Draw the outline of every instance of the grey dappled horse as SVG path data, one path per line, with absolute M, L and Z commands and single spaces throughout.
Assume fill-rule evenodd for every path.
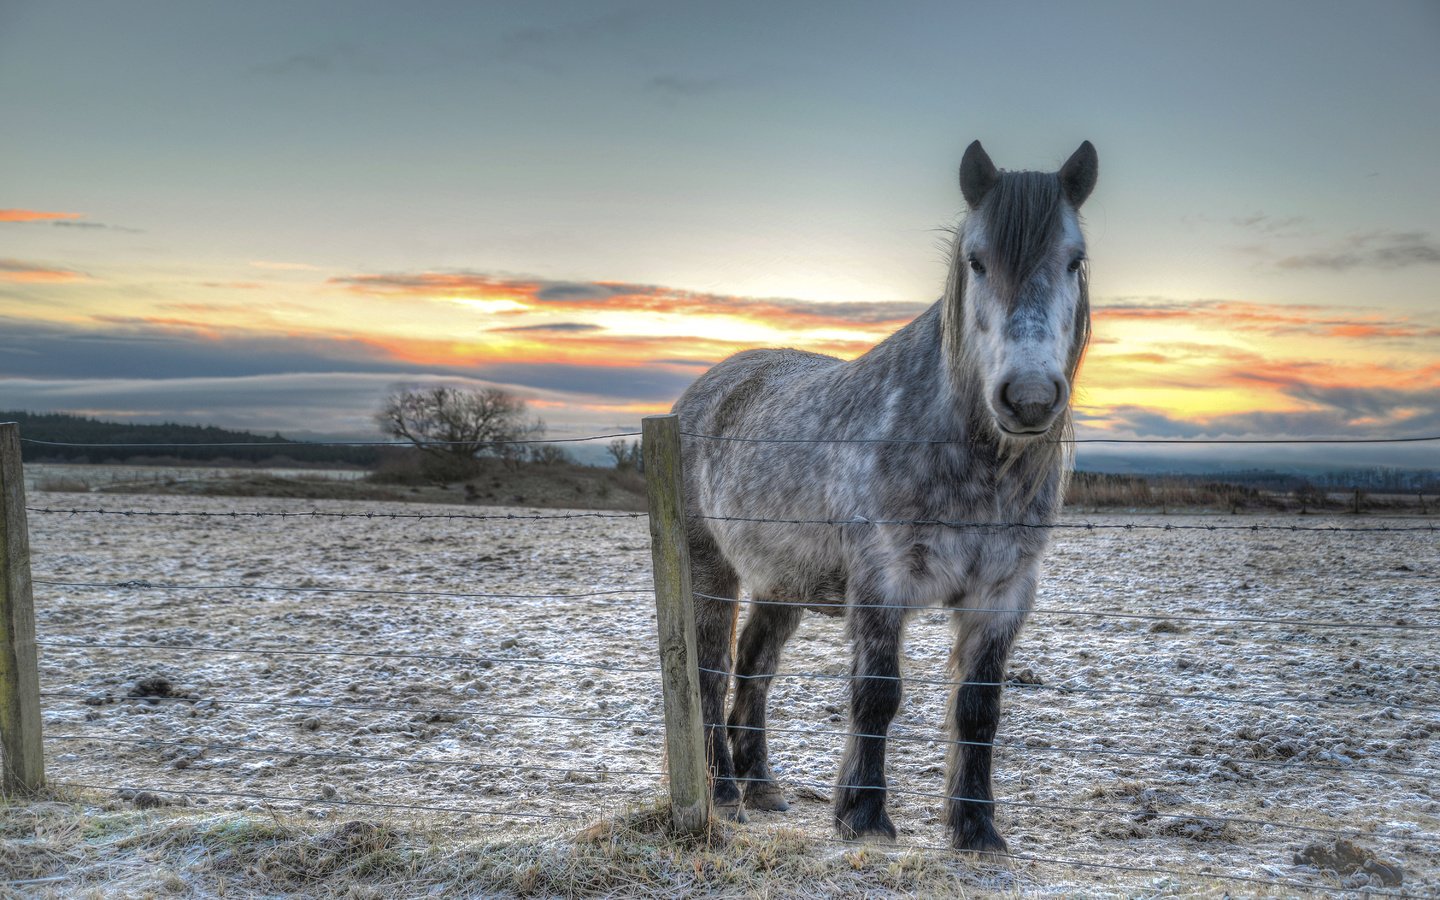
M 956 230 L 949 273 L 942 299 L 905 327 L 853 362 L 791 349 L 743 351 L 708 370 L 676 402 L 682 429 L 703 711 L 714 804 L 729 816 L 743 817 L 743 806 L 776 811 L 788 806 L 768 764 L 765 724 L 767 690 L 782 650 L 808 604 L 842 604 L 853 649 L 850 732 L 833 800 L 836 825 L 843 837 L 896 837 L 885 807 L 885 735 L 901 701 L 900 654 L 904 622 L 919 609 L 936 606 L 1002 611 L 956 613 L 951 667 L 961 684 L 953 695 L 947 814 L 954 847 L 983 851 L 1006 850 L 993 821 L 990 744 L 996 732 L 1007 656 L 1034 598 L 1042 553 L 1060 509 L 1068 462 L 1069 397 L 1090 329 L 1085 247 L 1076 212 L 1094 188 L 1099 167 L 1094 147 L 1086 141 L 1056 173 L 998 171 L 978 141 L 966 149 L 959 182 L 970 211 Z M 737 687 L 727 726 L 724 714 L 740 588 L 754 598 L 734 659 Z M 1042 527 L 968 528 L 930 523 L 1015 523 Z M 729 520 L 725 519 L 832 520 L 844 525 Z M 765 442 L 798 436 L 815 442 Z

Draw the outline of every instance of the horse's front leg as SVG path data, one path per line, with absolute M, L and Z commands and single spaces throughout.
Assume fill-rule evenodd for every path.
M 998 591 L 977 593 L 969 605 L 978 611 L 956 613 L 956 640 L 951 660 L 952 675 L 961 682 L 953 694 L 952 732 L 956 741 L 951 748 L 948 781 L 948 819 L 953 847 L 964 850 L 1005 853 L 1009 848 L 995 827 L 992 782 L 992 752 L 1001 710 L 1001 687 L 1011 646 L 1033 604 L 1035 588 L 1034 573 L 1022 573 Z M 1007 612 L 983 612 L 978 609 L 1003 609 Z
M 886 792 L 885 768 L 886 732 L 900 705 L 902 690 L 899 665 L 903 623 L 902 610 L 868 605 L 885 603 L 883 594 L 852 579 L 847 623 L 853 647 L 850 720 L 851 728 L 834 799 L 835 818 L 838 831 L 845 838 L 882 837 L 893 841 L 897 832 L 885 810 Z

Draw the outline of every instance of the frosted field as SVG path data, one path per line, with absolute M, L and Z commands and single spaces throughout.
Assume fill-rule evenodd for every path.
M 544 599 L 290 591 L 279 587 L 536 595 L 580 594 L 649 585 L 648 532 L 644 518 L 548 520 L 160 518 L 30 514 L 36 580 L 103 583 L 102 587 L 36 585 L 39 640 L 102 646 L 40 649 L 51 780 L 104 788 L 209 791 L 208 796 L 157 795 L 200 810 L 277 808 L 325 819 L 366 813 L 327 801 L 428 805 L 471 828 L 503 831 L 555 825 L 518 813 L 576 817 L 575 828 L 660 793 L 662 761 L 653 600 L 642 591 Z M 1440 534 L 1429 532 L 1383 534 L 1059 529 L 1035 614 L 1016 647 L 995 763 L 999 823 L 1015 854 L 1334 884 L 1294 860 L 1297 850 L 1335 836 L 1259 822 L 1358 832 L 1356 843 L 1404 869 L 1404 892 L 1440 893 L 1440 630 L 1186 621 L 1211 616 L 1412 625 L 1440 623 Z M 932 612 L 913 620 L 906 647 L 907 692 L 890 741 L 891 813 L 905 845 L 943 843 L 944 746 L 938 745 L 946 702 L 946 676 L 950 614 Z M 830 836 L 829 795 L 843 738 L 848 689 L 844 678 L 780 677 L 772 687 L 771 718 L 772 734 L 772 759 L 793 806 L 788 813 L 751 813 L 751 827 L 795 826 L 816 837 Z M 32 506 L 215 512 L 244 510 L 465 514 L 536 512 L 487 508 L 274 500 L 32 493 Z M 1190 892 L 1185 879 L 1015 860 L 1007 875 L 973 883 L 1041 894 Z M 850 664 L 840 622 L 811 614 L 789 646 L 781 673 L 844 676 Z M 1420 520 L 1089 515 L 1074 522 L 1163 524 L 1406 525 Z M 322 650 L 459 657 L 446 660 L 323 655 Z M 216 587 L 170 591 L 116 584 L 138 582 Z M 228 653 L 165 650 L 161 647 L 227 647 Z M 1094 617 L 1093 611 L 1160 618 Z

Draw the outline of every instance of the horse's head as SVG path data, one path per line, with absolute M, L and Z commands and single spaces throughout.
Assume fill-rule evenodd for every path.
M 1098 162 L 1093 145 L 1085 141 L 1056 173 L 998 171 L 978 141 L 968 147 L 960 166 L 960 185 L 970 210 L 958 232 L 951 271 L 951 314 L 962 318 L 951 322 L 952 336 L 960 338 L 958 349 L 973 377 L 979 377 L 995 429 L 1007 439 L 1026 440 L 1047 433 L 1066 417 L 1074 377 L 1090 334 L 1085 245 L 1076 213 L 1097 182 Z

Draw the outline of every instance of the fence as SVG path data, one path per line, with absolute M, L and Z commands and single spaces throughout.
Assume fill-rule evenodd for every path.
M 97 735 L 91 731 L 47 735 L 53 749 L 88 742 L 167 753 L 175 770 L 200 769 L 205 753 L 305 759 L 343 771 L 370 763 L 404 767 L 407 770 L 471 770 L 487 776 L 498 769 L 549 777 L 546 792 L 586 779 L 638 778 L 654 785 L 663 766 L 634 764 L 612 769 L 593 754 L 581 763 L 539 755 L 545 738 L 561 727 L 627 729 L 638 738 L 664 727 L 673 823 L 684 831 L 705 828 L 708 800 L 698 696 L 698 669 L 681 496 L 678 447 L 682 437 L 671 417 L 646 420 L 644 447 L 652 507 L 648 516 L 638 513 L 401 513 L 290 509 L 119 510 L 98 505 L 29 506 L 30 513 L 100 522 L 189 522 L 225 531 L 248 523 L 307 524 L 310 529 L 382 521 L 410 526 L 437 523 L 529 523 L 573 527 L 583 522 L 621 527 L 649 519 L 654 587 L 605 587 L 581 592 L 442 590 L 421 586 L 391 589 L 255 580 L 258 570 L 235 582 L 176 582 L 173 576 L 108 580 L 97 576 L 37 578 L 32 584 L 50 592 L 103 591 L 120 597 L 184 596 L 221 600 L 243 594 L 275 604 L 278 625 L 314 614 L 284 605 L 283 596 L 357 597 L 360 601 L 473 603 L 478 609 L 495 603 L 586 603 L 597 615 L 613 615 L 612 601 L 625 604 L 653 592 L 656 599 L 657 663 L 617 662 L 604 647 L 588 658 L 356 649 L 354 645 L 222 646 L 176 632 L 162 641 L 104 639 L 35 640 L 19 441 L 13 426 L 0 426 L 0 503 L 4 503 L 3 592 L 4 631 L 0 633 L 5 791 L 38 791 L 46 782 L 40 723 L 41 701 L 79 702 L 83 710 L 127 705 L 140 710 L 181 707 L 204 714 L 217 707 L 296 717 L 303 732 L 311 718 L 380 714 L 416 731 L 479 716 L 537 728 L 516 757 L 475 761 L 473 745 L 457 755 L 457 743 L 443 755 L 300 748 L 277 741 L 272 744 L 203 730 L 170 739 Z M 42 691 L 35 646 L 57 655 L 64 670 L 80 655 L 209 654 L 233 666 L 236 660 L 356 661 L 383 667 L 438 664 L 482 672 L 505 668 L 504 679 L 520 679 L 526 670 L 645 680 L 664 694 L 661 716 L 643 706 L 621 712 L 477 707 L 474 698 L 502 690 L 494 685 L 457 703 L 416 702 L 413 697 L 374 703 L 363 696 L 313 699 L 308 690 L 296 697 L 187 696 L 163 684 L 117 696 L 114 691 Z M 1227 753 L 1222 746 L 1162 747 L 1138 722 L 1120 722 L 1142 734 L 1069 735 L 1069 740 L 1037 739 L 962 742 L 930 736 L 902 715 L 887 737 L 902 749 L 987 746 L 1016 761 L 1053 760 L 1076 768 L 1112 763 L 1124 769 L 1142 761 L 1263 780 L 1266 772 L 1287 777 L 1310 772 L 1326 785 L 1380 780 L 1382 789 L 1400 792 L 1433 783 L 1438 771 L 1416 763 L 1414 751 L 1377 762 L 1334 752 L 1284 752 L 1253 758 Z M 1235 686 L 1242 692 L 1166 690 L 1166 684 L 1102 686 L 1024 676 L 1006 679 L 1004 687 L 1021 700 L 1005 723 L 1019 714 L 1045 726 L 1044 716 L 1060 706 L 1104 714 L 1118 708 L 1172 710 L 1180 704 L 1272 710 L 1350 709 L 1358 716 L 1425 716 L 1440 710 L 1423 670 L 1405 685 L 1370 685 L 1375 693 L 1304 690 L 1280 677 L 1265 686 L 1247 675 Z M 1411 602 L 1363 616 L 1220 615 L 1188 609 L 1140 610 L 1043 605 L 1033 615 L 1048 622 L 1083 622 L 1088 640 L 1132 646 L 1143 639 L 1180 639 L 1203 628 L 1228 640 L 1238 627 L 1273 640 L 1284 650 L 1310 632 L 1379 635 L 1413 658 L 1424 657 L 1440 624 L 1414 620 L 1414 614 L 1440 612 Z M 1389 847 L 1432 852 L 1438 837 L 1413 823 L 1388 828 L 1336 827 L 1341 824 L 1305 808 L 1278 809 L 1285 817 L 1221 813 L 1155 796 L 1116 806 L 1116 793 L 1076 802 L 1003 789 L 996 806 L 1034 816 L 1077 815 L 1133 826 L 1136 818 L 1164 824 L 1154 832 L 1181 840 L 1188 833 L 1248 829 L 1261 834 L 1375 840 Z M 1063 522 L 1050 528 L 1117 547 L 1139 531 L 1162 541 L 1246 533 L 1279 537 L 1291 533 L 1352 543 L 1437 533 L 1433 523 L 1373 516 L 1369 525 L 1222 522 Z M 565 818 L 575 810 L 418 803 L 390 796 L 364 798 L 322 785 L 319 793 L 178 787 L 138 783 L 125 788 L 131 797 L 172 795 L 235 802 L 417 810 L 485 817 L 492 821 Z M 780 726 L 767 730 L 825 754 L 818 762 L 788 762 L 783 784 L 820 795 L 831 786 L 823 776 L 839 749 L 832 742 L 873 736 L 826 728 Z M 1102 871 L 1192 878 L 1198 873 L 1173 867 L 1019 853 L 1013 859 Z M 782 684 L 818 685 L 779 699 L 814 706 L 825 685 L 845 686 L 853 676 L 838 671 L 781 671 L 773 675 Z M 951 798 L 945 793 L 890 784 L 865 786 L 888 790 L 898 806 L 897 824 Z M 1204 877 L 1299 890 L 1335 889 L 1336 884 L 1286 877 L 1261 865 L 1255 873 L 1211 872 Z M 970 683 L 947 678 L 905 677 L 920 697 Z M 890 520 L 795 519 L 785 521 L 850 529 L 894 525 Z M 335 613 L 331 627 L 352 628 L 363 638 L 374 622 L 351 609 Z M 1007 522 L 912 522 L 961 530 L 1031 527 Z M 930 621 L 1006 610 L 949 610 L 924 612 Z M 709 598 L 742 604 L 784 602 L 787 599 Z M 943 853 L 949 848 L 915 841 L 900 846 Z M 420 625 L 441 627 L 446 620 L 435 612 Z M 1038 710 L 1025 702 L 1028 697 L 1045 697 Z M 402 631 L 396 638 L 413 640 L 421 631 Z M 1035 762 L 1035 773 L 1059 779 Z M 352 553 L 349 533 L 336 532 Z M 584 626 L 567 622 L 572 638 Z

